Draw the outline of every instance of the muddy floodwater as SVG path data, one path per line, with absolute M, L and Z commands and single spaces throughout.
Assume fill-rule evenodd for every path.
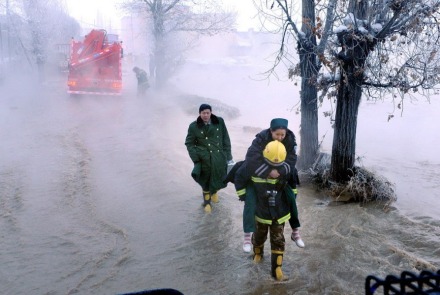
M 243 159 L 247 148 L 258 131 L 267 127 L 272 117 L 287 117 L 292 130 L 298 135 L 300 118 L 294 109 L 298 99 L 298 89 L 287 82 L 259 82 L 249 78 L 251 69 L 243 67 L 232 70 L 224 67 L 204 69 L 194 66 L 173 80 L 174 86 L 161 93 L 150 88 L 147 98 L 136 97 L 133 73 L 124 72 L 125 88 L 121 97 L 68 97 L 62 77 L 48 79 L 43 86 L 15 83 L 2 86 L 0 105 L 0 294 L 117 294 L 157 288 L 174 288 L 187 295 L 208 294 L 363 294 L 366 275 L 384 276 L 403 272 L 440 269 L 440 158 L 436 152 L 440 142 L 430 120 L 437 120 L 440 109 L 438 98 L 431 105 L 420 102 L 407 107 L 407 113 L 387 123 L 388 105 L 363 103 L 359 114 L 357 150 L 365 165 L 387 177 L 396 187 L 398 201 L 386 212 L 380 204 L 363 205 L 355 204 L 336 205 L 324 194 L 305 184 L 299 187 L 298 203 L 302 234 L 306 247 L 301 249 L 288 239 L 283 269 L 288 280 L 276 283 L 270 276 L 270 258 L 255 266 L 250 255 L 242 251 L 242 203 L 238 201 L 232 184 L 220 192 L 220 203 L 215 205 L 211 214 L 204 214 L 200 189 L 190 176 L 192 166 L 184 142 L 188 126 L 196 117 L 199 104 L 207 101 L 212 104 L 214 113 L 225 118 L 232 142 L 234 160 Z M 320 123 L 320 133 L 327 133 L 323 142 L 323 149 L 330 149 L 332 132 L 324 118 Z M 286 239 L 291 235 L 287 226 Z

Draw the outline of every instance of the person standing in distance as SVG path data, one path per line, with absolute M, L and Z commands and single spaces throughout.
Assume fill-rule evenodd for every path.
M 199 115 L 197 119 L 189 125 L 185 143 L 190 157 L 194 164 L 194 167 L 191 174 L 193 178 L 202 188 L 203 204 L 205 212 L 209 213 L 212 209 L 212 203 L 216 203 L 219 201 L 218 196 L 218 191 L 227 186 L 223 181 L 226 175 L 228 163 L 232 163 L 231 144 L 229 134 L 223 118 L 217 116 L 212 113 L 212 107 L 208 104 L 201 104 L 199 108 Z
M 147 90 L 150 86 L 148 80 L 147 73 L 142 69 L 138 67 L 134 67 L 133 70 L 133 71 L 136 75 L 137 81 L 137 95 L 138 97 L 143 96 L 145 96 Z

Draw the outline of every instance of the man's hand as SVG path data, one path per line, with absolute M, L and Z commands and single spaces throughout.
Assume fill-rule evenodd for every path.
M 274 169 L 269 173 L 269 177 L 272 178 L 276 179 L 277 178 L 280 176 L 279 172 L 275 169 Z

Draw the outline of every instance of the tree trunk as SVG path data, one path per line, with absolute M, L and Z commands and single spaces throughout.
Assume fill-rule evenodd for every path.
M 153 35 L 155 39 L 155 43 L 154 56 L 156 64 L 155 86 L 160 89 L 164 84 L 166 80 L 165 73 L 165 54 L 167 49 L 165 42 L 165 24 L 164 26 L 165 18 L 165 8 L 163 4 L 162 0 L 155 0 L 151 12 L 153 16 Z
M 164 44 L 163 39 L 156 39 L 156 52 L 155 56 L 156 62 L 156 80 L 155 80 L 157 89 L 158 88 L 162 88 L 164 85 L 167 79 L 166 74 L 166 63 L 164 54 L 166 49 L 165 48 Z
M 331 179 L 339 183 L 343 183 L 349 180 L 352 175 L 355 162 L 356 142 L 357 120 L 358 111 L 362 95 L 362 85 L 364 77 L 364 68 L 365 62 L 373 45 L 362 33 L 354 31 L 346 31 L 338 33 L 338 39 L 342 49 L 338 56 L 340 60 L 340 71 L 341 75 L 337 97 L 337 103 L 331 161 Z M 350 0 L 349 5 L 349 12 L 353 13 L 357 19 L 365 19 L 369 2 L 365 0 Z
M 343 183 L 349 180 L 352 174 L 355 161 L 357 120 L 358 111 L 362 95 L 362 90 L 363 74 L 365 61 L 369 53 L 369 45 L 367 40 L 361 35 L 356 36 L 355 32 L 344 32 L 339 37 L 343 49 L 339 54 L 341 69 L 340 67 L 341 78 L 339 84 L 337 98 L 337 103 L 332 151 L 331 166 L 331 179 L 336 182 Z
M 312 0 L 302 0 L 302 10 L 303 24 L 301 29 L 306 37 L 298 42 L 301 72 L 301 90 L 300 94 L 301 100 L 301 104 L 300 153 L 298 161 L 298 168 L 305 169 L 311 167 L 319 151 L 318 136 L 318 120 L 317 93 L 316 82 L 319 69 L 317 67 L 316 42 L 316 36 L 311 30 L 315 25 L 315 2 Z
M 341 79 L 339 86 L 334 131 L 331 162 L 331 176 L 332 180 L 341 183 L 348 181 L 351 176 L 355 161 L 357 120 L 358 110 L 361 98 L 362 92 L 361 84 L 353 79 L 348 79 L 348 82 L 344 82 L 345 79 Z
M 301 140 L 300 145 L 300 153 L 298 161 L 298 167 L 301 169 L 306 169 L 312 166 L 319 151 L 318 136 L 318 126 L 317 103 L 317 93 L 316 84 L 311 82 L 310 79 L 311 69 L 309 68 L 306 75 L 302 76 L 301 91 L 301 121 L 300 136 Z M 310 64 L 311 54 L 305 55 L 300 55 L 300 65 Z

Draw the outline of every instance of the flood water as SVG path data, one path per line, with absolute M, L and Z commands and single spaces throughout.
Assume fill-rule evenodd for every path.
M 134 76 L 125 72 L 126 87 L 121 97 L 70 97 L 66 95 L 63 78 L 49 79 L 43 87 L 3 86 L 0 102 L 0 294 L 117 294 L 157 288 L 174 288 L 185 294 L 363 294 L 366 276 L 371 274 L 382 277 L 407 271 L 435 270 L 440 268 L 440 205 L 439 196 L 440 157 L 435 153 L 440 143 L 433 120 L 440 112 L 438 98 L 430 105 L 420 102 L 407 107 L 405 115 L 386 122 L 388 105 L 363 103 L 360 110 L 357 149 L 365 164 L 385 176 L 396 185 L 397 201 L 387 212 L 378 204 L 363 206 L 357 204 L 333 205 L 326 195 L 307 185 L 299 187 L 298 204 L 305 248 L 300 250 L 288 239 L 283 269 L 289 279 L 275 283 L 270 276 L 270 258 L 255 266 L 250 255 L 242 252 L 242 215 L 243 203 L 239 202 L 231 185 L 220 192 L 220 203 L 215 205 L 211 214 L 204 214 L 200 189 L 190 176 L 191 164 L 184 143 L 188 124 L 196 118 L 199 104 L 209 99 L 214 113 L 225 118 L 231 137 L 235 161 L 242 159 L 257 130 L 267 127 L 272 117 L 287 117 L 292 130 L 299 135 L 300 116 L 293 111 L 299 98 L 298 89 L 288 82 L 261 82 L 251 78 L 256 69 L 245 67 L 231 69 L 223 66 L 205 68 L 193 65 L 173 80 L 176 86 L 160 93 L 151 90 L 145 99 L 135 96 Z M 331 148 L 331 128 L 324 118 L 320 123 L 320 133 L 326 134 L 323 149 Z M 287 240 L 290 232 L 286 227 Z

